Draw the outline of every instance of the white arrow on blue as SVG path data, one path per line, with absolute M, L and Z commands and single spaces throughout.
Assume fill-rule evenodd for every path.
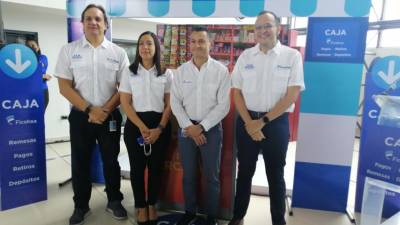
M 5 61 L 8 66 L 12 68 L 15 72 L 19 74 L 26 70 L 31 64 L 31 61 L 27 60 L 22 64 L 21 51 L 20 49 L 15 49 L 15 63 L 9 59 L 6 59 Z
M 388 66 L 387 75 L 385 72 L 381 71 L 378 72 L 379 77 L 383 80 L 390 86 L 395 85 L 400 78 L 400 72 L 399 72 L 395 74 L 395 60 L 390 60 L 388 64 Z

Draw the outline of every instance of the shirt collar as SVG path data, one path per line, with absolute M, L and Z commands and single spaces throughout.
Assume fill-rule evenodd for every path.
M 277 55 L 279 55 L 280 51 L 282 46 L 279 40 L 278 40 L 276 44 L 270 51 L 276 54 Z M 259 46 L 259 43 L 251 49 L 253 55 L 256 55 L 262 53 Z
M 208 58 L 206 62 L 201 66 L 200 70 L 203 68 L 208 68 L 209 64 L 210 65 L 211 58 L 209 55 Z M 193 59 L 193 57 L 190 61 L 191 65 L 195 68 L 197 69 L 197 66 L 194 64 Z
M 102 43 L 99 45 L 103 48 L 107 48 L 106 49 L 110 46 L 110 41 L 108 41 L 104 36 Z M 87 40 L 84 35 L 81 40 L 81 46 L 84 47 L 92 46 Z
M 154 73 L 156 70 L 156 69 L 155 65 L 152 66 L 154 67 L 152 67 L 148 70 L 141 65 L 141 63 L 139 63 L 138 74 L 140 70 L 146 71 L 150 73 Z

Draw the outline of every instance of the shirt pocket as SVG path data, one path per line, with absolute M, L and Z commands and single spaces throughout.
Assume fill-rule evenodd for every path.
M 132 95 L 136 98 L 142 97 L 144 93 L 144 86 L 143 88 L 144 83 L 142 79 L 142 78 L 137 75 L 129 75 L 131 76 L 130 83 Z
M 206 85 L 205 90 L 206 96 L 210 99 L 214 101 L 217 99 L 218 85 L 217 83 L 211 83 Z
M 82 84 L 88 77 L 88 66 L 83 62 L 72 62 L 70 67 L 73 73 L 73 80 L 75 84 Z
M 243 82 L 242 91 L 248 93 L 255 93 L 257 90 L 257 75 L 255 70 L 248 70 L 250 71 L 245 71 L 243 74 Z
M 164 96 L 165 88 L 167 81 L 166 77 L 157 77 L 153 79 L 152 80 L 152 91 L 155 96 L 162 99 Z
M 282 96 L 283 95 L 286 93 L 289 82 L 289 80 L 291 69 L 290 67 L 283 67 L 285 68 L 278 67 L 276 70 L 274 78 L 273 87 L 274 93 L 275 93 Z
M 117 82 L 117 72 L 119 69 L 119 65 L 115 63 L 112 63 L 108 62 L 106 63 L 105 64 L 105 79 L 108 81 L 106 82 L 115 83 Z

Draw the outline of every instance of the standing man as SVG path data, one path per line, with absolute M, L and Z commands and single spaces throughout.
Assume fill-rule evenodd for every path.
M 90 172 L 91 156 L 97 142 L 100 147 L 100 151 L 103 162 L 103 168 L 106 184 L 105 183 L 108 202 L 106 209 L 116 219 L 127 219 L 127 212 L 121 204 L 123 196 L 120 190 L 120 167 L 117 159 L 120 149 L 121 122 L 122 118 L 117 106 L 119 105 L 119 95 L 117 89 L 122 73 L 128 67 L 128 59 L 124 50 L 107 40 L 104 35 L 108 26 L 108 21 L 103 7 L 98 5 L 90 4 L 82 11 L 81 20 L 83 24 L 84 35 L 81 39 L 68 44 L 61 49 L 56 67 L 56 76 L 58 80 L 60 93 L 73 105 L 69 116 L 71 149 L 72 182 L 74 194 L 73 198 L 75 208 L 70 220 L 70 225 L 81 224 L 90 211 L 89 202 L 92 190 Z
M 219 173 L 220 169 L 220 161 L 222 141 L 222 131 L 221 120 L 225 117 L 229 110 L 230 101 L 229 97 L 230 85 L 230 79 L 227 68 L 223 65 L 209 56 L 210 41 L 205 27 L 194 27 L 190 37 L 190 50 L 192 54 L 192 59 L 179 67 L 172 83 L 171 108 L 173 113 L 177 119 L 181 129 L 178 136 L 179 150 L 181 162 L 183 169 L 183 185 L 185 204 L 185 215 L 178 221 L 177 225 L 188 225 L 195 221 L 197 209 L 196 190 L 197 183 L 196 182 L 197 154 L 201 156 L 203 173 L 206 178 L 206 190 L 207 196 L 205 202 L 205 212 L 207 215 L 207 224 L 215 225 L 218 212 L 220 187 Z
M 252 178 L 256 168 L 256 164 L 260 150 L 262 151 L 269 186 L 270 204 L 273 225 L 281 225 L 286 224 L 285 217 L 285 194 L 284 167 L 289 138 L 288 112 L 292 112 L 300 91 L 304 89 L 302 58 L 299 52 L 280 43 L 277 39 L 280 31 L 280 20 L 273 12 L 263 11 L 258 15 L 255 25 L 255 30 L 257 45 L 244 51 L 239 58 L 233 72 L 232 79 L 234 99 L 235 105 L 240 115 L 236 124 L 236 135 L 238 154 L 238 174 L 234 210 L 234 216 L 229 225 L 243 224 L 243 219 L 249 206 Z

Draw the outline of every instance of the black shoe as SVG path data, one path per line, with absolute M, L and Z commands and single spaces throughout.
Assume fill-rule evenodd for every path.
M 185 213 L 175 225 L 188 225 L 192 224 L 195 220 L 196 219 L 196 215 L 188 212 L 185 212 Z
M 214 217 L 208 216 L 205 224 L 208 225 L 218 225 L 217 221 Z
M 112 215 L 115 219 L 120 220 L 126 219 L 127 217 L 127 212 L 125 208 L 122 205 L 120 201 L 112 201 L 114 202 L 109 202 L 107 205 L 106 211 L 112 213 Z
M 243 219 L 238 219 L 234 218 L 227 224 L 230 225 L 243 225 Z
M 69 220 L 69 224 L 72 225 L 79 225 L 83 224 L 86 217 L 90 214 L 90 208 L 84 209 L 75 208 L 73 213 Z

